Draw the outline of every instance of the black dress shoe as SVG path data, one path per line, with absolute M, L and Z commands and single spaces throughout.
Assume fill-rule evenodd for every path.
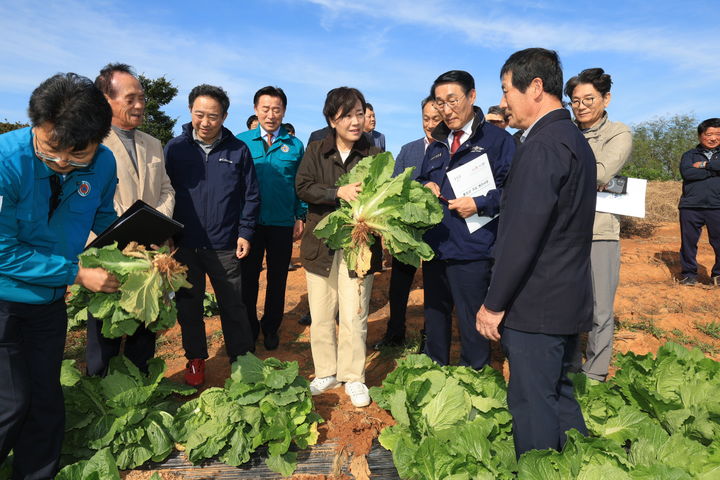
M 373 346 L 374 350 L 378 351 L 384 348 L 391 347 L 397 347 L 405 345 L 405 338 L 401 336 L 386 336 Z
M 270 334 L 264 334 L 264 345 L 266 350 L 274 350 L 278 348 L 280 339 L 277 333 Z
M 312 321 L 310 313 L 306 313 L 308 314 L 302 316 L 298 321 L 299 324 L 307 326 L 311 325 Z

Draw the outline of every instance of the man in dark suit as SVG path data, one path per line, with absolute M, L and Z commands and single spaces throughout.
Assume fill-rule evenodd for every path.
M 405 343 L 405 325 L 408 297 L 416 270 L 416 267 L 401 262 L 393 257 L 389 292 L 390 314 L 385 335 L 382 340 L 373 347 L 377 350 L 389 346 L 398 346 Z M 428 146 L 433 142 L 432 131 L 442 120 L 441 114 L 434 106 L 434 99 L 428 95 L 421 103 L 423 128 L 425 135 L 421 138 L 403 145 L 396 159 L 393 176 L 397 176 L 407 168 L 414 167 L 412 178 L 417 179 L 421 172 L 423 159 Z
M 510 55 L 501 71 L 503 96 L 500 106 L 507 109 L 510 126 L 524 130 L 522 142 L 512 163 L 501 200 L 500 221 L 492 280 L 483 305 L 477 315 L 476 322 L 479 333 L 490 340 L 500 340 L 510 366 L 508 404 L 512 417 L 516 455 L 532 449 L 562 448 L 566 439 L 565 431 L 574 428 L 587 435 L 583 417 L 567 375 L 580 331 L 589 331 L 592 325 L 593 300 L 590 269 L 590 253 L 596 194 L 595 158 L 584 136 L 571 121 L 569 112 L 562 108 L 561 100 L 563 83 L 561 64 L 556 52 L 533 47 Z

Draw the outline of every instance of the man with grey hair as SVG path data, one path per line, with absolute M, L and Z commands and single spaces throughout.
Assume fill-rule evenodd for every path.
M 114 197 L 114 207 L 118 215 L 122 214 L 139 199 L 171 218 L 175 201 L 172 185 L 166 172 L 162 146 L 159 140 L 137 129 L 143 122 L 145 106 L 145 92 L 130 66 L 120 63 L 114 63 L 104 66 L 94 84 L 103 92 L 112 110 L 111 130 L 102 143 L 111 150 L 116 160 L 118 182 Z M 88 341 L 86 353 L 88 375 L 105 375 L 110 359 L 120 353 L 121 338 L 108 339 L 101 334 L 102 321 L 89 317 L 87 326 Z M 133 335 L 126 336 L 124 353 L 141 371 L 146 371 L 148 360 L 154 356 L 156 335 L 141 324 Z

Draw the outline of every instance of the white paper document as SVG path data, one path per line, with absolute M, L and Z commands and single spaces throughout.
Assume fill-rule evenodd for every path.
M 643 218 L 645 217 L 645 203 L 647 180 L 635 178 L 628 178 L 626 194 L 616 194 L 605 192 L 597 192 L 596 211 L 628 216 Z
M 457 198 L 464 197 L 473 197 L 486 195 L 488 191 L 495 189 L 496 187 L 494 179 L 487 154 L 483 154 L 467 163 L 447 172 L 447 175 L 454 193 Z M 475 214 L 465 219 L 467 225 L 471 234 L 489 222 L 495 217 L 480 216 Z

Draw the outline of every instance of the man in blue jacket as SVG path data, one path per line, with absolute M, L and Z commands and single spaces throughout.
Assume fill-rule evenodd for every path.
M 410 290 L 416 270 L 414 266 L 403 263 L 393 257 L 389 291 L 390 316 L 384 338 L 373 347 L 378 350 L 384 347 L 398 346 L 405 343 L 405 329 L 407 306 Z M 434 106 L 434 99 L 429 96 L 421 101 L 422 124 L 425 135 L 421 138 L 405 144 L 395 160 L 394 176 L 398 175 L 408 168 L 414 167 L 412 177 L 415 181 L 422 171 L 422 164 L 427 148 L 433 143 L 432 132 L 442 120 L 440 113 Z
M 684 153 L 680 163 L 680 170 L 683 180 L 683 190 L 679 205 L 679 212 L 681 232 L 681 242 L 680 257 L 682 269 L 680 283 L 691 286 L 697 282 L 697 246 L 703 224 L 707 227 L 709 240 L 715 254 L 715 262 L 711 271 L 711 282 L 718 287 L 720 282 L 720 118 L 709 118 L 698 125 L 699 144 L 694 148 Z
M 506 182 L 501 201 L 500 221 L 493 275 L 484 304 L 477 314 L 477 329 L 485 338 L 501 342 L 510 367 L 510 378 L 507 395 L 509 410 L 513 417 L 513 433 L 517 457 L 531 449 L 561 449 L 566 439 L 566 431 L 573 428 L 587 435 L 581 410 L 574 396 L 573 385 L 567 376 L 580 332 L 589 331 L 592 325 L 593 301 L 590 266 L 590 253 L 595 212 L 596 186 L 595 157 L 588 143 L 561 103 L 563 85 L 562 68 L 556 52 L 538 48 L 532 48 L 513 53 L 501 69 L 503 97 L 500 106 L 506 109 L 511 127 L 525 130 Z
M 302 236 L 306 207 L 295 194 L 295 174 L 304 154 L 304 149 L 301 141 L 288 133 L 282 123 L 287 107 L 287 97 L 281 88 L 266 86 L 257 91 L 254 96 L 254 109 L 259 121 L 259 127 L 237 135 L 249 148 L 257 175 L 261 199 L 259 215 L 253 239 L 253 247 L 242 263 L 243 293 L 250 323 L 256 339 L 261 325 L 266 350 L 275 350 L 279 343 L 278 331 L 283 318 L 288 267 L 291 259 L 293 242 Z M 259 279 L 264 255 L 267 263 L 266 291 L 262 321 L 258 322 L 256 306 L 259 286 Z
M 417 179 L 437 195 L 443 205 L 444 214 L 441 223 L 426 232 L 425 239 L 435 252 L 435 259 L 422 263 L 425 295 L 425 353 L 441 365 L 447 365 L 449 361 L 452 327 L 452 311 L 455 306 L 461 343 L 460 364 L 478 369 L 488 364 L 490 359 L 489 342 L 475 330 L 475 316 L 483 301 L 489 284 L 493 259 L 492 249 L 495 242 L 498 219 L 494 219 L 471 232 L 466 219 L 476 214 L 482 217 L 496 217 L 499 211 L 499 199 L 515 149 L 515 143 L 509 133 L 485 121 L 481 108 L 473 106 L 476 98 L 474 79 L 467 71 L 452 70 L 441 75 L 435 80 L 431 89 L 434 105 L 444 119 L 431 134 L 436 141 L 427 148 L 421 174 Z M 488 164 L 496 187 L 483 194 L 465 196 L 460 192 L 455 192 L 450 182 L 452 171 L 471 162 L 478 166 Z
M 169 141 L 165 148 L 166 168 L 176 195 L 174 218 L 185 226 L 182 233 L 175 238 L 177 260 L 188 266 L 188 279 L 193 288 L 179 290 L 176 298 L 185 354 L 188 360 L 184 380 L 193 387 L 204 383 L 205 360 L 208 356 L 203 313 L 206 275 L 210 278 L 218 303 L 227 354 L 231 363 L 239 356 L 254 350 L 254 336 L 243 301 L 241 267 L 240 260 L 248 256 L 259 205 L 258 187 L 254 166 L 247 146 L 223 126 L 230 104 L 228 96 L 222 88 L 203 84 L 192 89 L 189 96 L 190 123 L 183 125 L 183 133 Z
M 117 279 L 103 269 L 79 267 L 77 255 L 82 251 L 91 230 L 99 234 L 117 218 L 112 204 L 117 181 L 114 157 L 108 149 L 100 144 L 110 129 L 112 112 L 102 93 L 88 78 L 69 73 L 56 75 L 46 80 L 32 92 L 28 113 L 33 126 L 0 135 L 0 465 L 6 459 L 10 450 L 14 450 L 13 478 L 50 479 L 57 473 L 64 428 L 64 407 L 60 376 L 67 326 L 66 306 L 64 300 L 68 284 L 78 283 L 92 291 L 113 292 L 119 287 Z

